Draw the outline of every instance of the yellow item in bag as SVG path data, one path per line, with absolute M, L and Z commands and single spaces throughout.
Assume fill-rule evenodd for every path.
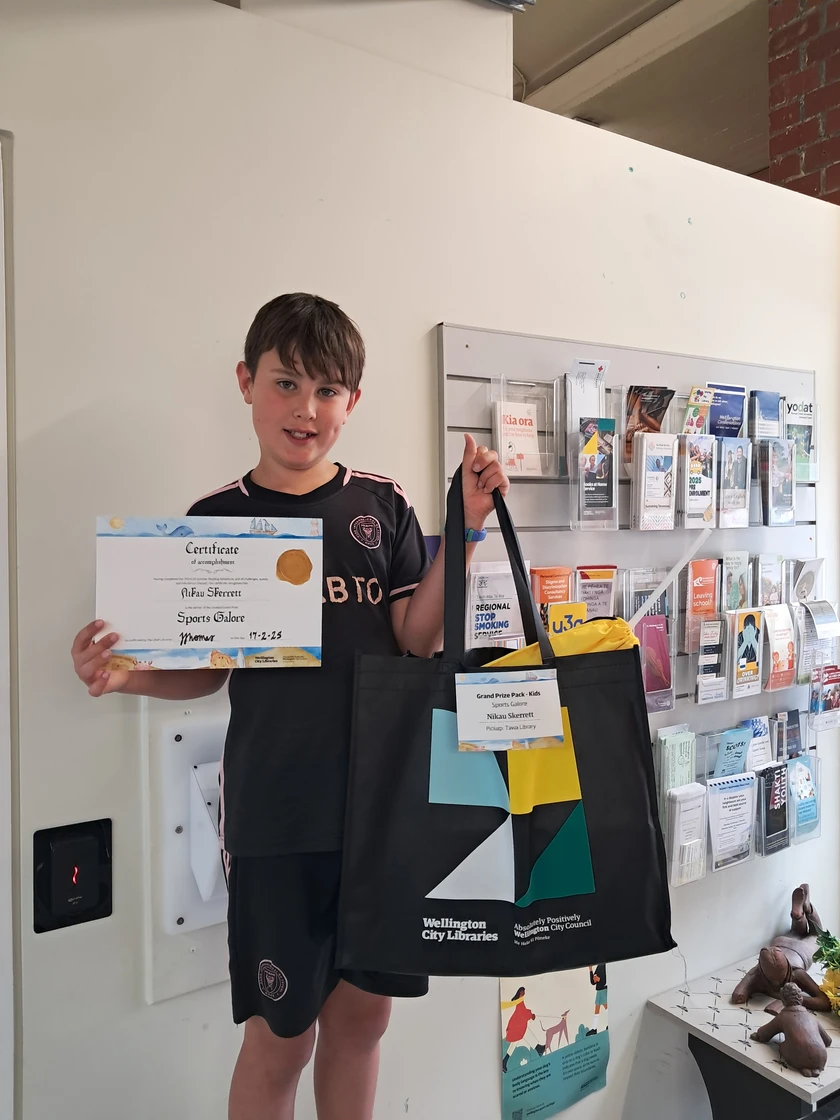
M 555 656 L 566 656 L 629 649 L 639 645 L 639 641 L 624 619 L 601 619 L 593 620 L 559 634 L 550 635 L 550 641 Z M 541 662 L 539 647 L 536 643 L 517 650 L 513 650 L 488 665 L 506 667 L 532 665 Z

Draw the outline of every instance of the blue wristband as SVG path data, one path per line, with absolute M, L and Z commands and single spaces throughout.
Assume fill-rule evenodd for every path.
M 486 539 L 487 535 L 487 531 L 486 528 L 481 530 L 467 529 L 465 533 L 465 541 L 468 543 L 478 543 Z

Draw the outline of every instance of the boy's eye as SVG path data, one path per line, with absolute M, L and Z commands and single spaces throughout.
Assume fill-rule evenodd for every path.
M 284 389 L 296 389 L 295 383 L 287 379 L 282 379 L 277 382 L 278 387 Z
M 324 387 L 319 391 L 324 395 L 328 397 L 334 397 L 337 395 L 336 391 L 330 388 Z

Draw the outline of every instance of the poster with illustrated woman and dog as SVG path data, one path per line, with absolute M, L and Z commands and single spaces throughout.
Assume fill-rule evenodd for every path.
M 503 1120 L 548 1120 L 584 1097 L 605 1087 L 609 1053 L 607 966 L 602 963 L 566 972 L 500 980 L 501 1024 L 501 1061 Z

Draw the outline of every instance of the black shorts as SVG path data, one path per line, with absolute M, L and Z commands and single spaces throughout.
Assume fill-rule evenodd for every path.
M 337 908 L 342 853 L 332 852 L 263 857 L 230 857 L 228 927 L 233 1013 L 237 1025 L 256 1015 L 264 1018 L 275 1035 L 292 1038 L 303 1033 L 316 1021 L 325 1002 L 341 978 L 371 994 L 398 997 L 419 997 L 428 992 L 428 977 L 392 975 L 369 972 L 339 972 L 335 967 Z

